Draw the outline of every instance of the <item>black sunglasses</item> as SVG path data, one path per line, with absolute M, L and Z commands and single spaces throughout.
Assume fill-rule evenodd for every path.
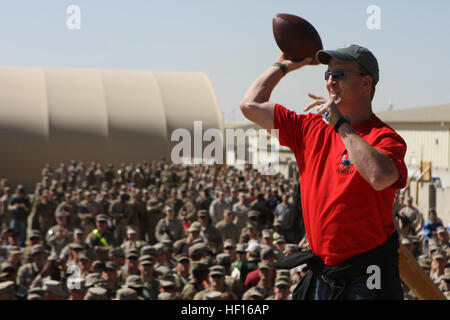
M 330 75 L 333 76 L 333 79 L 337 80 L 344 77 L 346 73 L 347 74 L 353 74 L 364 75 L 368 75 L 369 74 L 364 73 L 349 71 L 340 70 L 336 70 L 331 72 L 328 70 L 326 70 L 325 73 L 325 80 L 328 80 Z

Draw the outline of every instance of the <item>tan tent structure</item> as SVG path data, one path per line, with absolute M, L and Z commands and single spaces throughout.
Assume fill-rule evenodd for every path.
M 21 183 L 31 186 L 41 179 L 41 170 L 48 161 L 54 168 L 61 162 L 68 163 L 72 160 L 91 162 L 96 161 L 105 164 L 110 162 L 117 165 L 123 162 L 135 162 L 145 160 L 156 160 L 164 156 L 169 160 L 171 148 L 176 142 L 170 142 L 171 133 L 178 128 L 187 128 L 193 136 L 194 120 L 202 120 L 203 130 L 210 128 L 217 128 L 223 131 L 222 116 L 214 90 L 205 73 L 161 72 L 125 70 L 68 69 L 33 67 L 0 67 L 0 148 L 2 155 L 0 159 L 0 178 L 7 178 L 11 185 Z

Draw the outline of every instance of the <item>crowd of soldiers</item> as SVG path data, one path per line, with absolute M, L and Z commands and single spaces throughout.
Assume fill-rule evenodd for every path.
M 279 258 L 309 248 L 301 219 L 298 172 L 288 179 L 281 175 L 263 175 L 248 166 L 242 170 L 229 166 L 211 165 L 184 166 L 171 164 L 163 159 L 158 161 L 104 167 L 98 163 L 71 162 L 67 167 L 63 162 L 57 169 L 47 164 L 42 171 L 42 180 L 29 190 L 22 186 L 11 188 L 5 180 L 0 185 L 1 266 L 0 273 L 0 299 L 59 300 L 203 300 L 225 299 L 236 300 L 292 299 L 293 289 L 308 269 L 305 264 L 289 270 L 276 270 L 273 265 Z M 426 223 L 408 198 L 407 204 L 403 205 L 404 197 L 400 192 L 396 198 L 393 215 L 403 243 L 409 248 L 424 269 L 448 297 L 449 288 L 448 255 L 448 233 L 434 212 Z M 415 298 L 405 285 L 405 298 Z
M 401 243 L 406 247 L 417 261 L 420 266 L 443 293 L 447 299 L 450 299 L 450 247 L 448 227 L 445 226 L 434 208 L 430 208 L 427 221 L 424 216 L 413 204 L 413 198 L 399 191 L 395 198 L 393 212 L 394 222 L 398 231 Z M 414 300 L 417 298 L 413 291 L 404 284 L 403 285 L 405 299 Z
M 120 165 L 119 169 L 110 164 L 105 167 L 98 163 L 87 164 L 73 161 L 68 165 L 61 163 L 57 169 L 47 164 L 42 171 L 42 179 L 31 190 L 22 186 L 10 187 L 4 179 L 0 185 L 1 266 L 0 275 L 0 299 L 137 300 L 166 300 L 239 299 L 250 300 L 275 299 L 279 300 L 290 299 L 292 288 L 306 270 L 305 266 L 290 270 L 274 270 L 274 262 L 280 257 L 307 247 L 300 212 L 298 177 L 287 179 L 280 175 L 261 175 L 257 170 L 247 167 L 241 171 L 231 166 L 209 165 L 184 166 L 171 164 L 163 159 L 159 161 Z

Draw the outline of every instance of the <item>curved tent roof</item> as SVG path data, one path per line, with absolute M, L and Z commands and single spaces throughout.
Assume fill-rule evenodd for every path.
M 32 185 L 41 179 L 41 170 L 46 162 L 55 167 L 61 162 L 67 163 L 71 160 L 119 164 L 123 162 L 133 162 L 145 160 L 156 160 L 164 156 L 169 160 L 171 147 L 177 142 L 170 142 L 171 133 L 178 128 L 187 128 L 193 136 L 194 120 L 201 120 L 203 129 L 216 128 L 223 131 L 222 116 L 214 90 L 205 73 L 161 72 L 125 70 L 68 69 L 33 67 L 0 67 L 0 146 L 3 155 L 0 160 L 0 177 L 8 179 L 11 184 L 20 183 Z

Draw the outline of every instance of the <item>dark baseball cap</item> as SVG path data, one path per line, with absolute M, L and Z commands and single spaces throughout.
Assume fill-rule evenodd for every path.
M 377 60 L 373 54 L 366 48 L 353 44 L 348 45 L 348 46 L 334 50 L 322 50 L 318 51 L 316 55 L 316 59 L 322 64 L 329 64 L 330 59 L 333 58 L 346 62 L 358 62 L 361 66 L 365 68 L 369 74 L 373 77 L 375 86 L 379 80 L 379 68 Z

